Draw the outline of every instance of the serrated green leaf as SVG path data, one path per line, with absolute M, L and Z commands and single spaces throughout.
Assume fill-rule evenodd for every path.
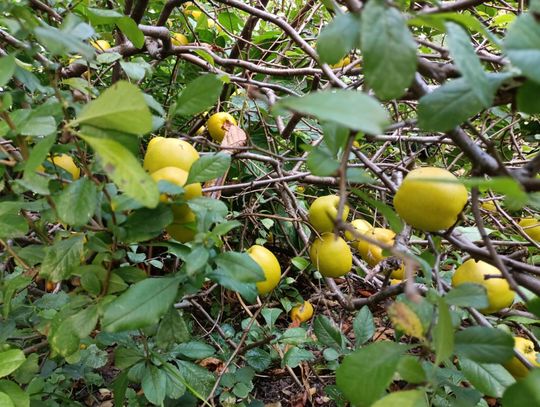
M 367 306 L 363 306 L 358 312 L 356 316 L 353 321 L 353 328 L 355 335 L 355 345 L 357 348 L 372 338 L 375 332 L 375 326 L 372 314 L 370 310 Z
M 519 381 L 507 388 L 502 397 L 502 407 L 518 407 L 540 405 L 540 369 L 535 369 L 527 375 L 527 377 Z
M 145 370 L 141 383 L 144 394 L 148 401 L 155 405 L 162 405 L 166 395 L 166 384 L 167 378 L 165 372 L 157 367 L 153 365 L 148 365 Z
M 480 309 L 486 308 L 489 306 L 485 287 L 478 284 L 466 283 L 451 289 L 445 296 L 445 301 L 449 304 L 464 307 L 472 307 Z
M 119 297 L 107 305 L 102 320 L 102 328 L 108 332 L 118 332 L 142 328 L 157 323 L 162 315 L 167 311 L 174 301 L 178 290 L 179 281 L 175 278 L 149 278 L 131 286 L 128 290 Z
M 0 380 L 0 392 L 7 394 L 14 406 L 19 407 L 30 407 L 30 399 L 28 394 L 23 390 L 15 383 L 11 381 L 5 380 Z M 0 399 L 0 404 L 3 407 L 8 407 L 2 403 Z
M 339 14 L 328 24 L 322 29 L 317 40 L 316 49 L 323 63 L 335 64 L 354 48 L 358 48 L 360 44 L 360 19 L 351 13 Z
M 203 182 L 215 179 L 223 175 L 229 167 L 231 162 L 231 155 L 220 151 L 219 153 L 211 155 L 205 155 L 195 161 L 190 169 L 189 175 L 186 184 L 189 184 L 199 182 Z
M 525 76 L 540 84 L 540 25 L 536 20 L 535 16 L 529 13 L 526 13 L 519 16 L 509 27 L 504 43 L 504 47 L 509 58 L 513 65 L 517 66 Z
M 327 317 L 323 315 L 318 315 L 315 319 L 313 323 L 313 327 L 314 333 L 317 337 L 318 341 L 323 344 L 339 350 L 345 348 L 347 341 L 344 335 L 334 323 Z
M 114 22 L 117 26 L 128 39 L 132 42 L 135 47 L 140 48 L 144 46 L 145 39 L 144 35 L 140 29 L 135 21 L 131 18 L 127 16 L 123 16 Z
M 58 282 L 68 278 L 74 270 L 81 262 L 81 257 L 83 253 L 83 236 L 80 235 L 61 240 L 51 246 L 47 247 L 44 259 L 41 266 L 40 275 L 54 282 Z
M 176 106 L 177 106 L 175 114 L 186 116 L 192 116 L 200 113 L 206 110 L 215 104 L 218 99 L 224 85 L 224 84 L 216 75 L 208 74 L 200 76 L 196 79 L 188 84 L 177 100 Z
M 69 184 L 69 186 L 63 190 L 57 199 L 56 203 L 58 215 L 63 222 L 75 226 L 81 226 L 86 224 L 93 215 L 96 209 L 97 203 L 97 187 L 89 178 L 82 178 Z
M 0 86 L 3 86 L 9 82 L 15 72 L 16 65 L 15 61 L 15 57 L 12 55 L 7 55 L 0 58 Z
M 22 350 L 18 349 L 9 349 L 0 352 L 0 378 L 8 375 L 14 372 L 17 368 L 23 364 L 26 358 Z
M 470 327 L 456 333 L 455 338 L 455 350 L 458 355 L 463 356 L 476 362 L 483 363 L 502 363 L 508 361 L 513 355 L 514 340 L 512 336 L 500 330 L 484 327 Z
M 136 135 L 142 135 L 152 131 L 152 116 L 144 98 L 143 94 L 137 86 L 125 81 L 119 81 L 107 89 L 96 99 L 86 105 L 71 124 L 85 124 L 104 129 L 109 129 Z
M 449 358 L 453 354 L 454 344 L 454 330 L 449 308 L 444 299 L 440 298 L 438 302 L 438 316 L 434 331 L 434 341 L 436 357 L 436 361 L 435 364 L 438 365 Z
M 478 390 L 487 396 L 499 398 L 502 396 L 507 387 L 513 384 L 515 380 L 508 371 L 498 364 L 480 364 L 465 358 L 460 358 L 460 366 L 463 373 L 469 382 Z
M 362 24 L 361 31 L 362 41 L 361 48 L 364 59 L 364 70 L 367 83 L 381 99 L 392 99 L 401 96 L 412 82 L 416 69 L 416 44 L 408 28 L 403 14 L 394 7 L 387 6 L 383 0 L 369 0 L 362 13 Z
M 335 123 L 340 124 L 353 130 L 358 130 L 370 134 L 381 134 L 389 122 L 388 112 L 373 98 L 362 92 L 349 90 L 326 90 L 309 94 L 303 97 L 297 97 L 291 96 L 284 98 L 274 105 L 274 113 L 278 114 L 280 110 L 288 110 L 314 116 L 321 120 L 328 121 Z
M 426 407 L 428 406 L 425 392 L 421 390 L 407 390 L 403 391 L 397 391 L 390 394 L 376 401 L 371 407 L 393 407 L 397 406 L 402 407 Z

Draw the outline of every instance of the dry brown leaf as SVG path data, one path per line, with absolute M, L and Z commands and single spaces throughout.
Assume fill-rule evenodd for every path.
M 226 132 L 221 144 L 222 147 L 227 148 L 223 151 L 233 154 L 231 153 L 237 152 L 236 148 L 242 147 L 246 145 L 247 141 L 247 135 L 244 130 L 226 120 L 222 127 Z

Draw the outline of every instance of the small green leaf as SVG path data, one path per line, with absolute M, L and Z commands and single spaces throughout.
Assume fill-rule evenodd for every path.
M 133 211 L 128 217 L 126 221 L 122 226 L 127 233 L 120 239 L 125 242 L 140 242 L 148 240 L 161 234 L 166 226 L 173 222 L 173 214 L 171 208 L 165 205 L 159 205 L 158 207 L 151 209 L 147 208 L 143 208 Z M 152 222 L 148 222 L 148 219 L 152 219 Z
M 355 335 L 355 345 L 357 348 L 372 338 L 375 332 L 375 326 L 372 314 L 370 310 L 367 306 L 363 306 L 358 312 L 356 316 L 353 321 L 353 328 Z
M 116 20 L 116 25 L 122 32 L 133 44 L 137 48 L 142 48 L 144 45 L 145 38 L 143 33 L 139 28 L 136 22 L 131 18 L 127 16 L 124 16 Z
M 340 164 L 338 160 L 333 156 L 326 146 L 320 145 L 313 148 L 309 153 L 307 158 L 306 163 L 308 169 L 313 175 L 320 176 L 327 176 L 334 175 L 339 168 Z
M 388 6 L 383 0 L 369 0 L 362 13 L 362 24 L 361 31 L 362 41 L 361 48 L 364 59 L 364 70 L 367 83 L 381 99 L 392 99 L 403 95 L 413 80 L 416 69 L 416 43 L 408 28 L 404 16 L 397 8 Z
M 455 350 L 458 355 L 463 356 L 476 362 L 483 363 L 503 363 L 509 360 L 513 355 L 514 340 L 512 336 L 500 330 L 484 327 L 470 327 L 456 333 L 455 338 Z
M 108 332 L 118 332 L 142 328 L 157 323 L 160 317 L 170 308 L 176 297 L 179 281 L 174 278 L 149 278 L 131 286 L 128 290 L 119 297 L 107 305 L 102 320 L 102 328 Z
M 206 110 L 215 104 L 218 99 L 224 85 L 224 84 L 216 75 L 209 74 L 200 76 L 196 79 L 188 84 L 177 100 L 176 114 L 186 116 L 192 116 L 200 113 Z
M 436 357 L 436 361 L 435 364 L 438 365 L 449 358 L 453 354 L 454 344 L 454 331 L 449 308 L 443 298 L 439 298 L 438 305 L 438 317 L 434 332 L 434 341 Z
M 538 83 L 528 80 L 519 87 L 517 93 L 516 97 L 517 107 L 519 111 L 529 114 L 533 114 L 540 113 L 540 98 L 538 98 L 538 94 L 540 94 L 540 83 Z
M 298 97 L 290 96 L 282 99 L 274 105 L 274 113 L 277 114 L 282 109 L 314 116 L 321 120 L 333 122 L 347 127 L 353 130 L 357 130 L 372 134 L 381 134 L 389 121 L 388 113 L 375 99 L 368 95 L 359 91 L 347 90 L 326 90 L 309 94 L 303 97 Z
M 445 301 L 449 304 L 464 307 L 472 307 L 480 309 L 489 307 L 488 301 L 485 287 L 478 284 L 466 283 L 451 289 L 445 296 Z
M 13 75 L 16 67 L 15 58 L 13 55 L 7 55 L 0 58 L 0 86 L 3 86 L 9 82 Z
M 61 192 L 56 202 L 58 215 L 63 222 L 75 226 L 82 226 L 86 224 L 93 215 L 96 209 L 97 203 L 97 187 L 89 178 L 82 178 L 73 182 Z
M 282 363 L 282 367 L 288 366 L 291 368 L 295 368 L 299 366 L 303 361 L 312 361 L 316 359 L 313 353 L 308 350 L 300 348 L 293 346 L 286 352 L 283 358 Z
M 488 107 L 491 103 L 493 97 L 488 80 L 481 63 L 472 45 L 470 37 L 461 26 L 455 23 L 450 22 L 446 24 L 446 29 L 448 36 L 448 45 L 452 56 L 459 70 L 482 104 L 484 108 Z
M 176 356 L 181 355 L 189 359 L 198 360 L 206 358 L 211 356 L 215 354 L 216 350 L 211 346 L 203 342 L 194 341 L 192 342 L 180 343 L 172 349 L 171 354 Z
M 47 247 L 44 259 L 41 266 L 40 275 L 54 282 L 58 282 L 68 278 L 73 272 L 76 266 L 80 265 L 83 252 L 83 241 L 84 237 L 82 235 L 78 235 L 57 242 L 51 246 Z
M 146 102 L 143 94 L 137 86 L 125 81 L 119 81 L 107 89 L 96 99 L 85 106 L 79 114 L 77 118 L 72 124 L 86 124 L 103 129 L 109 129 L 136 135 L 146 134 L 152 130 L 152 116 Z
M 318 341 L 324 345 L 332 347 L 337 350 L 344 349 L 346 345 L 347 341 L 344 335 L 334 323 L 334 322 L 327 317 L 323 315 L 318 315 L 315 319 L 313 324 L 313 328 L 314 332 L 317 337 Z
M 215 179 L 223 175 L 229 167 L 231 162 L 231 155 L 224 152 L 220 152 L 212 155 L 205 155 L 194 162 L 190 170 L 186 184 L 189 184 L 199 182 L 203 182 Z
M 519 16 L 510 26 L 507 33 L 504 44 L 506 52 L 512 64 L 519 68 L 524 75 L 536 82 L 540 84 L 540 25 L 533 14 L 526 13 Z
M 480 364 L 465 358 L 461 358 L 460 361 L 461 370 L 469 382 L 478 390 L 487 396 L 499 398 L 502 396 L 507 387 L 513 384 L 515 380 L 508 371 L 498 364 Z
M 406 381 L 410 383 L 418 384 L 427 381 L 426 373 L 417 357 L 409 355 L 406 355 L 401 358 L 397 368 L 399 375 Z
M 331 64 L 335 64 L 354 48 L 358 48 L 360 44 L 360 19 L 352 13 L 339 14 L 327 25 L 322 29 L 317 40 L 316 48 L 322 62 Z
M 8 375 L 14 372 L 17 368 L 23 364 L 26 358 L 22 350 L 18 349 L 8 349 L 0 352 L 0 378 Z
M 367 407 L 371 405 L 385 394 L 385 390 L 390 383 L 395 372 L 402 354 L 406 351 L 408 347 L 404 345 L 387 341 L 381 341 L 366 346 L 353 352 L 345 357 L 342 363 L 336 372 L 336 382 L 338 387 L 349 401 L 357 407 Z
M 148 401 L 155 405 L 162 405 L 166 395 L 166 387 L 167 377 L 164 371 L 153 365 L 148 365 L 145 370 L 141 383 L 144 394 Z

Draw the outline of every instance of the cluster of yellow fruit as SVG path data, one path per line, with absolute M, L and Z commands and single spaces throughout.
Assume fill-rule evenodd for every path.
M 338 214 L 339 197 L 335 195 L 328 195 L 316 199 L 309 208 L 308 217 L 310 223 L 320 236 L 316 238 L 310 249 L 310 257 L 313 264 L 323 276 L 335 278 L 342 276 L 351 270 L 352 264 L 352 253 L 348 244 L 344 239 L 333 234 L 334 224 Z M 372 267 L 376 265 L 385 258 L 382 248 L 378 245 L 356 237 L 353 232 L 345 231 L 345 238 L 351 242 L 351 246 L 357 250 L 362 258 Z M 357 233 L 379 242 L 384 245 L 394 245 L 395 234 L 392 230 L 384 228 L 373 228 L 365 219 L 356 219 L 351 222 Z M 403 267 L 392 272 L 392 278 L 403 279 Z M 343 209 L 342 221 L 346 220 L 350 209 L 346 204 Z
M 184 189 L 183 199 L 187 201 L 193 198 L 202 196 L 202 188 L 200 183 L 196 183 L 185 185 L 192 165 L 199 157 L 197 150 L 188 142 L 174 138 L 153 137 L 148 144 L 146 153 L 144 157 L 143 168 L 147 170 L 156 182 L 162 181 L 167 181 Z M 192 240 L 195 235 L 193 224 L 195 221 L 195 215 L 186 203 L 174 204 L 171 207 L 174 217 L 174 221 L 166 229 L 170 236 L 181 242 L 187 242 Z M 166 202 L 173 199 L 173 198 L 163 193 L 160 198 L 161 202 Z

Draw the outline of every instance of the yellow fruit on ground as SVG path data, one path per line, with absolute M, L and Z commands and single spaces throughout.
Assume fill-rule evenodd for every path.
M 290 312 L 290 316 L 293 321 L 303 322 L 307 321 L 312 318 L 314 311 L 312 304 L 308 301 L 304 301 L 303 303 L 292 308 Z
M 481 208 L 489 212 L 496 212 L 497 210 L 497 209 L 493 201 L 489 200 L 491 201 L 485 201 L 481 203 Z
M 192 145 L 185 141 L 175 138 L 153 137 L 148 144 L 146 153 L 144 159 L 143 166 L 148 172 L 152 173 L 164 167 L 176 167 L 188 172 L 195 161 L 199 159 L 199 154 Z
M 48 161 L 51 161 L 54 165 L 63 169 L 71 174 L 73 180 L 76 180 L 80 178 L 80 169 L 76 165 L 72 157 L 66 154 L 61 154 L 48 159 Z
M 469 259 L 456 269 L 452 278 L 452 285 L 456 287 L 464 283 L 474 283 L 479 284 L 485 287 L 489 304 L 487 308 L 479 310 L 484 314 L 488 314 L 496 312 L 511 305 L 513 302 L 515 294 L 511 289 L 507 281 L 503 278 L 499 269 L 485 262 L 481 261 L 476 262 L 474 259 Z M 492 275 L 501 276 L 501 278 L 490 278 L 486 279 L 485 276 L 494 276 Z
M 308 220 L 315 230 L 320 233 L 331 232 L 334 230 L 334 222 L 337 218 L 340 197 L 336 195 L 328 195 L 326 196 L 318 197 L 310 206 L 308 214 Z M 344 207 L 342 219 L 344 221 L 346 220 L 349 212 L 349 208 L 346 204 Z
M 360 240 L 357 244 L 357 249 L 364 261 L 366 261 L 371 268 L 387 257 L 383 255 L 383 249 L 377 245 L 370 243 L 365 240 Z M 364 234 L 370 238 L 378 241 L 384 244 L 390 245 L 394 245 L 395 232 L 389 229 L 383 228 L 373 228 Z
M 402 263 L 399 268 L 392 271 L 390 277 L 394 279 L 396 279 L 403 280 L 405 277 L 405 267 Z
M 164 167 L 152 173 L 151 176 L 157 184 L 160 181 L 167 181 L 173 184 L 178 186 L 183 187 L 188 177 L 188 173 L 180 168 L 174 167 Z M 170 200 L 167 194 L 160 194 L 160 202 L 166 202 Z
M 315 268 L 325 277 L 330 277 L 335 278 L 343 276 L 351 270 L 352 266 L 352 252 L 344 239 L 331 233 L 324 233 L 314 241 L 310 248 L 310 259 Z
M 181 46 L 186 45 L 190 42 L 189 41 L 186 36 L 180 33 L 173 33 L 173 34 L 171 38 L 172 45 L 177 46 Z
M 363 235 L 367 233 L 372 230 L 372 225 L 364 219 L 356 219 L 351 222 L 351 224 L 356 230 L 359 234 Z M 358 245 L 361 239 L 355 238 L 355 235 L 349 231 L 345 231 L 345 238 L 353 243 L 350 244 L 358 250 Z
M 109 42 L 105 40 L 98 40 L 94 41 L 91 41 L 90 44 L 95 48 L 102 51 L 105 51 L 111 48 L 111 46 Z
M 519 225 L 520 226 L 522 227 L 524 232 L 532 239 L 538 242 L 540 242 L 540 221 L 537 219 L 530 217 L 528 218 L 524 218 L 520 220 Z
M 196 217 L 194 213 L 188 208 L 188 210 L 180 217 L 175 215 L 174 222 L 167 226 L 166 230 L 169 235 L 176 240 L 180 242 L 185 243 L 193 240 L 195 236 L 196 232 L 194 229 L 195 227 Z M 174 212 L 174 206 L 173 208 L 173 214 Z
M 528 360 L 536 367 L 540 367 L 540 364 L 537 360 L 537 353 L 534 348 L 534 343 L 526 338 L 518 337 L 514 337 L 514 348 L 517 350 Z M 516 357 L 514 356 L 511 360 L 505 363 L 504 366 L 515 378 L 521 378 L 525 377 L 529 373 L 529 369 Z
M 349 56 L 347 56 L 343 58 L 337 63 L 330 66 L 334 69 L 341 68 L 342 68 L 350 64 L 351 62 L 351 60 Z
M 269 293 L 278 285 L 281 277 L 281 267 L 276 257 L 271 251 L 260 245 L 252 245 L 247 251 L 251 258 L 260 266 L 264 273 L 265 279 L 264 281 L 260 281 L 256 283 L 258 294 L 263 295 Z
M 458 180 L 453 174 L 444 169 L 432 167 L 423 167 L 411 171 L 404 179 L 394 198 L 394 205 L 397 212 L 409 225 L 420 230 L 433 232 L 449 228 L 456 222 L 467 201 L 467 190 L 462 184 L 450 182 Z
M 210 116 L 207 121 L 206 126 L 211 137 L 217 142 L 221 142 L 225 136 L 227 130 L 223 127 L 227 121 L 236 127 L 237 123 L 233 116 L 228 113 L 224 112 L 219 112 Z

